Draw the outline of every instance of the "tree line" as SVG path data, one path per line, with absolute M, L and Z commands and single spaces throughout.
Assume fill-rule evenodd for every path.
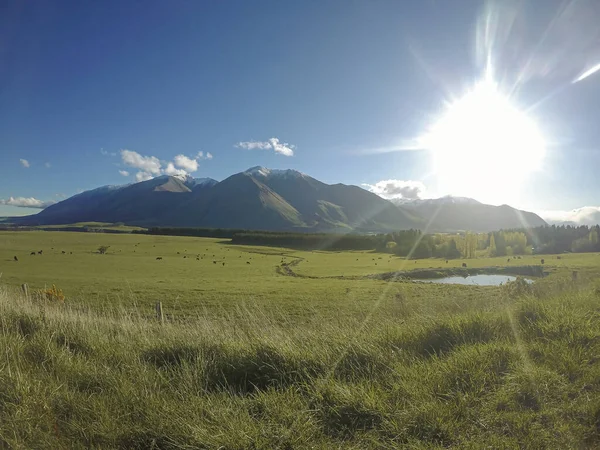
M 132 232 L 142 234 L 228 238 L 233 244 L 285 247 L 303 250 L 371 250 L 390 253 L 403 257 L 420 258 L 436 257 L 445 259 L 464 258 L 474 258 L 478 256 L 504 256 L 574 252 L 600 252 L 600 226 L 553 226 L 530 228 L 503 230 L 486 233 L 473 233 L 469 232 L 424 234 L 421 230 L 413 229 L 384 234 L 355 234 L 309 233 L 199 228 L 168 228 L 158 227 Z

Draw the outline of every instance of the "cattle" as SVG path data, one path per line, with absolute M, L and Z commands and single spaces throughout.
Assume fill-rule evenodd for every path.
M 63 254 L 66 254 L 66 252 L 64 251 L 60 252 Z
M 18 257 L 16 256 L 14 256 L 14 261 L 18 262 Z
M 74 252 L 69 252 L 70 255 L 74 254 L 72 253 Z
M 445 263 L 448 264 L 448 260 L 445 260 Z
M 222 265 L 225 266 L 225 262 L 223 262 Z
M 250 265 L 251 264 L 248 260 L 246 263 L 246 264 Z
M 40 256 L 41 255 L 43 254 L 43 250 L 41 250 L 37 252 Z
M 160 257 L 156 257 L 156 260 L 161 260 L 164 258 Z
M 180 253 L 181 252 L 177 252 L 178 256 Z
M 215 260 L 213 260 L 213 264 L 217 264 L 217 261 Z
M 32 252 L 31 251 L 30 256 L 35 256 L 36 254 L 35 250 L 34 252 Z
M 546 262 L 545 261 L 544 259 L 541 259 L 541 263 L 542 265 Z
M 201 259 L 197 257 L 196 260 L 199 261 Z
M 462 263 L 462 267 L 465 268 L 467 267 L 467 264 L 466 263 Z
M 184 255 L 183 258 L 186 259 L 188 257 Z
M 507 260 L 507 263 L 511 263 L 509 262 L 511 261 L 509 257 Z

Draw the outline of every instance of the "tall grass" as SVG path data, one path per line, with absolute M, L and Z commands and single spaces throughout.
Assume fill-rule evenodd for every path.
M 424 308 L 399 294 L 356 336 L 362 319 L 348 317 L 297 323 L 280 310 L 241 308 L 223 317 L 206 316 L 160 325 L 145 313 L 114 309 L 97 312 L 25 298 L 20 292 L 0 287 L 0 448 L 131 448 L 180 449 L 191 448 L 425 448 L 597 448 L 600 444 L 600 296 L 592 289 L 577 290 L 562 284 L 561 288 L 522 292 L 507 289 L 502 301 L 481 296 L 481 308 L 450 307 Z

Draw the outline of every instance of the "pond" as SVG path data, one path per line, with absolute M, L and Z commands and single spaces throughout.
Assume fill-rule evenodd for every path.
M 517 278 L 511 275 L 489 274 L 479 274 L 477 275 L 472 275 L 464 277 L 460 276 L 451 276 L 442 278 L 430 279 L 416 279 L 412 281 L 424 282 L 428 283 L 449 284 L 475 285 L 484 286 L 496 286 L 505 284 L 509 281 L 513 281 Z M 534 280 L 525 279 L 528 283 L 532 283 Z

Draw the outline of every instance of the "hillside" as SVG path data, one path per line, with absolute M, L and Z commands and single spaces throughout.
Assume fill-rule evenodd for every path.
M 421 217 L 429 224 L 428 231 L 449 232 L 467 230 L 477 232 L 485 232 L 502 229 L 527 228 L 547 225 L 545 221 L 536 214 L 516 209 L 506 205 L 496 206 L 484 204 L 472 199 L 457 197 L 443 197 L 438 199 L 416 200 L 417 201 L 399 203 L 399 205 Z

